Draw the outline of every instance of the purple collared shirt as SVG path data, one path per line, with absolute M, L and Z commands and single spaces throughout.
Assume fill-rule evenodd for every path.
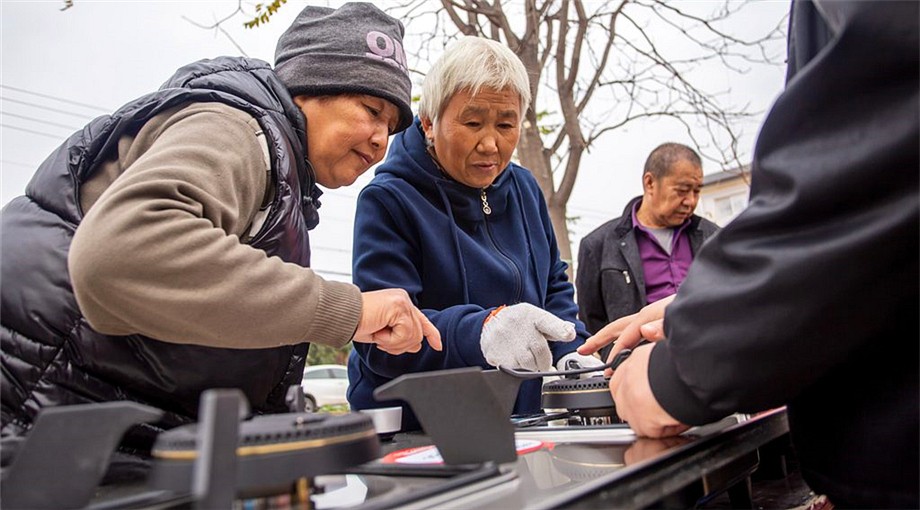
M 641 202 L 637 202 L 632 211 L 632 219 L 643 269 L 647 299 L 647 304 L 652 303 L 677 292 L 680 285 L 686 276 L 693 257 L 689 236 L 686 230 L 690 222 L 690 218 L 675 229 L 671 242 L 671 250 L 670 254 L 660 246 L 653 234 L 638 221 L 636 213 Z

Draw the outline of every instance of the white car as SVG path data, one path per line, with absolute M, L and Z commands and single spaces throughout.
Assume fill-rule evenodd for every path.
M 306 411 L 314 411 L 321 406 L 347 404 L 346 393 L 348 386 L 347 368 L 345 366 L 329 364 L 330 365 L 317 365 L 305 367 L 301 385 L 305 398 Z

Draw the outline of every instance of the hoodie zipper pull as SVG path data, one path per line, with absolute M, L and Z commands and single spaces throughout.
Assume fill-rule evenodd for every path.
M 485 215 L 490 215 L 492 211 L 489 205 L 485 189 L 486 188 L 482 188 L 480 197 L 482 202 L 482 208 Z

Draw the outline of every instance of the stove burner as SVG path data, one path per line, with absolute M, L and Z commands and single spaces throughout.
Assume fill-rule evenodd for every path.
M 547 409 L 566 409 L 573 412 L 582 425 L 608 425 L 618 423 L 625 423 L 616 415 L 615 406 L 608 385 L 609 381 L 602 376 L 596 376 L 583 379 L 561 379 L 544 384 L 542 392 L 542 408 Z
M 236 477 L 236 485 L 240 496 L 251 497 L 288 492 L 294 480 L 338 472 L 378 457 L 380 453 L 379 442 L 370 417 L 356 413 L 337 416 L 311 413 L 293 413 L 257 417 L 240 423 L 236 454 L 238 462 Z M 150 484 L 157 489 L 164 489 L 179 493 L 191 491 L 194 465 L 200 451 L 198 424 L 192 424 L 167 431 L 159 436 L 151 453 L 155 461 Z

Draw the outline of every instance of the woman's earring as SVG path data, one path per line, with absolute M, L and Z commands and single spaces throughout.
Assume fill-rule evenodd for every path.
M 434 146 L 434 143 L 433 138 L 426 138 L 426 146 L 430 148 Z

